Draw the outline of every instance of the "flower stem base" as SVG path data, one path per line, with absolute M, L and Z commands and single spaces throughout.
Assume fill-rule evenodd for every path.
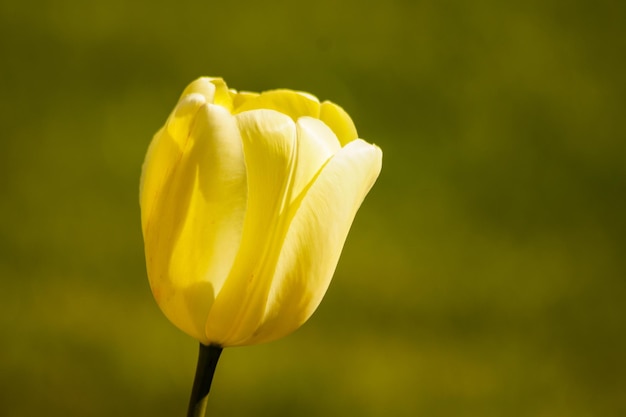
M 215 345 L 206 345 L 200 344 L 197 366 L 188 410 L 187 417 L 204 417 L 208 397 L 213 377 L 220 355 L 222 351 L 222 347 Z

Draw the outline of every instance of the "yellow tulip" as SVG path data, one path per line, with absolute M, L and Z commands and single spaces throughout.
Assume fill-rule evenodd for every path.
M 187 87 L 163 128 L 153 137 L 144 162 L 140 190 L 140 203 L 148 278 L 156 301 L 170 321 L 203 344 L 225 347 L 255 344 L 280 338 L 299 328 L 316 309 L 329 285 L 355 214 L 380 172 L 383 152 L 377 147 L 359 139 L 351 119 L 343 109 L 328 101 L 321 103 L 309 94 L 287 90 L 275 90 L 258 94 L 231 90 L 221 78 L 199 78 Z

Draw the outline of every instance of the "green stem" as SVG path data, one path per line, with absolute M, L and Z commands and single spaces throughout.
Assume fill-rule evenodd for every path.
M 220 355 L 222 351 L 222 347 L 215 345 L 206 345 L 200 344 L 198 360 L 187 416 L 188 417 L 204 417 L 208 397 L 213 377 Z

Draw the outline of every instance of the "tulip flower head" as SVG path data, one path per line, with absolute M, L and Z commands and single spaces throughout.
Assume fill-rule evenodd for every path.
M 221 78 L 199 78 L 187 87 L 165 124 L 153 138 L 144 161 L 140 190 L 140 204 L 147 270 L 151 288 L 158 305 L 172 323 L 204 344 L 223 347 L 249 345 L 274 340 L 291 333 L 303 324 L 317 308 L 329 285 L 356 212 L 381 171 L 382 153 L 379 148 L 358 138 L 353 122 L 343 109 L 328 101 L 321 103 L 309 94 L 287 90 L 274 90 L 258 94 L 231 90 Z

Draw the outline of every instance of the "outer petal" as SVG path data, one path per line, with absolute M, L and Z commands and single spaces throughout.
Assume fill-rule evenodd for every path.
M 189 94 L 181 99 L 168 119 L 165 125 L 154 137 L 149 147 L 144 161 L 140 183 L 140 202 L 142 217 L 142 227 L 145 235 L 148 221 L 152 214 L 154 204 L 160 197 L 164 184 L 171 174 L 174 167 L 179 161 L 188 140 L 192 123 L 201 107 L 206 103 L 206 97 L 200 94 Z
M 379 174 L 382 162 L 382 153 L 379 148 L 360 140 L 356 140 L 348 144 L 335 155 L 323 169 L 305 196 L 290 226 L 283 245 L 270 292 L 265 313 L 264 323 L 253 337 L 245 341 L 246 345 L 277 339 L 291 333 L 305 322 L 318 306 L 327 289 L 335 269 L 347 235 L 357 210 Z
M 320 115 L 320 119 L 330 127 L 334 132 L 343 146 L 354 140 L 358 137 L 357 131 L 352 120 L 342 107 L 328 101 L 326 101 L 321 104 Z
M 200 108 L 196 117 L 189 123 L 193 126 L 189 131 L 186 145 L 165 181 L 150 218 L 152 222 L 145 228 L 144 235 L 146 251 L 148 274 L 155 299 L 168 318 L 182 330 L 204 343 L 209 343 L 204 330 L 207 316 L 216 293 L 220 290 L 232 266 L 242 235 L 247 195 L 246 171 L 241 140 L 235 119 L 227 110 L 219 106 L 207 104 Z
M 255 110 L 236 115 L 243 145 L 248 176 L 248 203 L 241 244 L 234 266 L 215 302 L 206 323 L 206 334 L 210 341 L 225 346 L 237 345 L 241 340 L 246 338 L 257 328 L 262 317 L 273 274 L 273 270 L 279 253 L 279 245 L 284 238 L 287 226 L 283 215 L 287 201 L 286 196 L 292 171 L 296 140 L 296 132 L 295 123 L 287 116 L 272 110 Z

